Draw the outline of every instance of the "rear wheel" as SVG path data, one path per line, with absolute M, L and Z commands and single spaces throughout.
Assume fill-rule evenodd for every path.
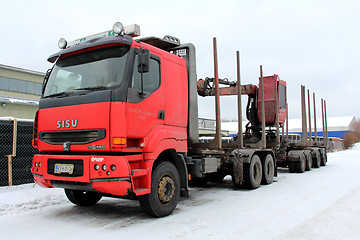
M 252 156 L 250 164 L 244 167 L 244 185 L 250 189 L 254 189 L 259 187 L 261 183 L 262 177 L 262 165 L 259 156 L 255 155 Z
M 325 149 L 321 149 L 321 166 L 325 166 L 327 162 L 327 154 Z
M 263 162 L 262 167 L 262 182 L 260 183 L 267 185 L 272 183 L 273 182 L 274 174 L 274 165 L 275 167 L 273 156 L 272 158 L 271 154 L 268 154 Z
M 319 168 L 321 163 L 321 159 L 319 150 L 315 149 L 314 152 L 313 164 L 313 168 Z
M 102 197 L 102 195 L 96 192 L 86 191 L 77 190 L 65 189 L 65 193 L 70 202 L 71 202 L 76 205 L 81 206 L 91 206 L 96 204 Z
M 306 161 L 307 163 L 306 158 L 304 152 L 300 151 L 297 151 L 295 155 L 299 156 L 299 161 L 294 161 L 294 164 L 295 172 L 299 173 L 303 173 L 305 171 L 306 167 Z
M 294 162 L 288 162 L 288 166 L 290 173 L 295 173 L 296 172 L 295 167 L 295 166 Z
M 168 162 L 161 162 L 155 169 L 152 174 L 151 186 L 151 190 L 150 194 L 140 196 L 139 199 L 140 204 L 143 210 L 148 214 L 155 217 L 163 217 L 168 215 L 173 212 L 177 205 L 179 200 L 180 194 L 180 179 L 179 174 L 176 168 L 172 163 Z
M 306 152 L 305 151 L 306 159 L 306 166 L 305 170 L 308 171 L 310 171 L 313 164 L 313 159 L 312 155 L 310 151 Z

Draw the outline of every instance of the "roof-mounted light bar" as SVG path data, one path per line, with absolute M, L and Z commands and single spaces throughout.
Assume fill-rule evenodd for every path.
M 61 38 L 58 43 L 58 48 L 63 49 L 70 47 L 70 46 L 79 44 L 79 43 L 91 40 L 108 36 L 115 36 L 128 35 L 132 37 L 136 37 L 140 36 L 140 26 L 136 24 L 134 24 L 123 27 L 123 23 L 117 22 L 113 25 L 113 29 L 111 30 L 88 36 L 83 38 L 78 39 L 68 43 L 64 38 Z

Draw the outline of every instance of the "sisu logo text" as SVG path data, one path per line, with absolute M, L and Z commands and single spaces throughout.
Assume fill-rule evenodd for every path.
M 78 120 L 76 119 L 72 119 L 70 120 L 61 120 L 57 121 L 57 127 L 58 129 L 63 128 L 68 128 L 73 127 L 73 128 L 77 127 L 78 123 Z

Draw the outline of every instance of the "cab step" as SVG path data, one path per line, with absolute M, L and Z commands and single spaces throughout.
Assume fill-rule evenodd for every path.
M 149 173 L 149 169 L 133 169 L 131 172 L 133 178 L 141 177 L 143 176 L 147 176 Z

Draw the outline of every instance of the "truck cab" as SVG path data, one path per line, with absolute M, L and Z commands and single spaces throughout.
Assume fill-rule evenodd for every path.
M 138 198 L 145 211 L 154 216 L 164 216 L 173 211 L 180 195 L 187 195 L 187 175 L 185 161 L 180 153 L 187 153 L 188 93 L 188 73 L 185 59 L 162 49 L 135 39 L 140 30 L 137 25 L 124 29 L 120 23 L 116 23 L 113 30 L 68 43 L 63 38 L 59 42 L 61 51 L 50 56 L 47 60 L 55 65 L 48 71 L 44 80 L 43 90 L 34 124 L 33 144 L 41 153 L 34 156 L 32 168 L 35 182 L 44 187 L 62 187 L 70 201 L 78 205 L 93 205 L 104 195 L 129 198 Z M 153 206 L 152 194 L 155 190 L 157 206 Z M 180 44 L 164 40 L 163 42 L 175 47 Z M 156 184 L 151 178 L 158 173 Z

